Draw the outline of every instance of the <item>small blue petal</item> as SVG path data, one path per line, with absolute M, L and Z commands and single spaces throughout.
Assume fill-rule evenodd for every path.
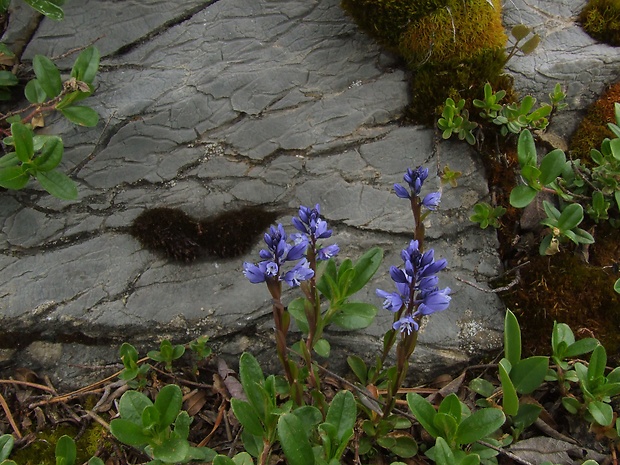
M 398 198 L 411 198 L 409 191 L 404 187 L 397 183 L 395 184 L 394 185 L 394 190 Z

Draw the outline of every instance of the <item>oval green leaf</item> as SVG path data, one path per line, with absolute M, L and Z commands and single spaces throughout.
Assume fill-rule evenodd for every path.
M 99 50 L 94 46 L 90 46 L 81 52 L 74 64 L 70 75 L 78 80 L 91 84 L 93 81 L 99 68 L 100 56 Z
M 27 3 L 34 9 L 40 13 L 56 21 L 60 21 L 64 19 L 64 14 L 63 10 L 59 6 L 52 2 L 47 0 L 23 0 Z
M 548 357 L 540 356 L 534 356 L 522 360 L 513 366 L 510 372 L 510 379 L 512 380 L 515 390 L 521 394 L 528 394 L 540 387 L 547 373 L 549 360 Z
M 471 444 L 492 434 L 503 425 L 506 419 L 504 414 L 500 409 L 494 408 L 484 408 L 475 412 L 460 423 L 457 430 L 456 439 L 459 444 Z
M 163 443 L 153 447 L 153 458 L 168 464 L 184 462 L 189 451 L 190 446 L 187 440 L 179 438 L 168 438 Z
M 30 178 L 29 174 L 25 174 L 21 166 L 7 166 L 9 167 L 0 168 L 0 187 L 12 190 L 17 190 L 21 189 L 26 186 Z
M 40 85 L 45 92 L 48 98 L 51 99 L 59 95 L 62 90 L 62 82 L 59 70 L 53 62 L 47 57 L 40 55 L 35 55 L 33 62 L 33 68 L 38 81 Z
M 59 137 L 51 137 L 46 141 L 40 154 L 34 161 L 38 171 L 49 171 L 57 167 L 61 162 L 64 152 L 63 140 Z
M 61 460 L 64 465 L 74 465 L 76 460 L 77 452 L 75 441 L 70 437 L 66 435 L 62 435 L 59 439 L 56 445 L 55 451 L 56 461 Z
M 277 433 L 288 464 L 293 465 L 314 465 L 314 455 L 310 444 L 300 420 L 293 413 L 287 413 L 280 417 L 277 424 Z
M 78 196 L 77 184 L 62 172 L 55 170 L 51 171 L 41 171 L 36 173 L 35 176 L 41 185 L 47 192 L 56 197 L 65 200 L 76 200 Z
M 373 305 L 361 302 L 353 302 L 344 304 L 340 307 L 338 312 L 330 322 L 346 330 L 355 330 L 368 327 L 374 320 L 374 318 L 377 313 L 377 308 Z
M 92 127 L 96 126 L 99 120 L 99 116 L 97 112 L 93 109 L 89 107 L 74 105 L 59 110 L 66 118 L 75 124 L 87 127 Z
M 562 212 L 558 221 L 558 227 L 561 232 L 567 231 L 572 229 L 579 225 L 583 219 L 583 208 L 580 204 L 574 203 L 565 207 Z
M 31 129 L 24 124 L 15 122 L 11 124 L 11 131 L 13 138 L 13 143 L 15 147 L 15 151 L 19 160 L 25 163 L 31 160 L 34 154 L 34 148 L 33 133 Z
M 523 185 L 517 186 L 511 191 L 509 201 L 512 206 L 516 208 L 524 208 L 531 203 L 534 199 L 537 193 L 537 191 L 529 186 Z
M 170 384 L 163 387 L 158 394 L 156 399 L 154 405 L 160 414 L 160 426 L 165 427 L 172 424 L 180 413 L 182 405 L 182 393 L 180 387 L 175 384 Z
M 26 97 L 29 102 L 34 103 L 43 103 L 47 98 L 46 94 L 42 87 L 37 79 L 32 79 L 26 84 L 24 92 Z

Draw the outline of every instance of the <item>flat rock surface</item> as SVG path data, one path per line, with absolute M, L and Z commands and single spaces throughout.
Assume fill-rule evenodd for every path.
M 279 212 L 279 221 L 288 226 L 299 205 L 321 204 L 321 212 L 335 232 L 331 240 L 341 246 L 340 258 L 355 259 L 375 244 L 385 249 L 385 261 L 370 285 L 355 298 L 381 306 L 375 288 L 390 289 L 389 266 L 400 264 L 399 254 L 411 238 L 412 221 L 407 202 L 394 196 L 392 188 L 408 167 L 427 166 L 431 174 L 424 187 L 443 191 L 440 211 L 427 218 L 427 245 L 450 263 L 439 284 L 453 288 L 450 310 L 434 315 L 423 326 L 413 366 L 417 377 L 448 370 L 500 347 L 504 307 L 494 293 L 486 292 L 488 280 L 501 272 L 495 231 L 481 230 L 468 220 L 473 204 L 489 197 L 483 168 L 475 153 L 464 143 L 439 141 L 435 130 L 399 124 L 408 100 L 407 75 L 398 62 L 362 33 L 333 0 L 276 1 L 254 0 L 114 2 L 90 0 L 65 4 L 66 20 L 56 24 L 44 18 L 24 50 L 26 59 L 38 53 L 54 57 L 96 39 L 103 56 L 95 94 L 86 101 L 102 116 L 96 128 L 77 128 L 60 119 L 49 119 L 45 132 L 63 135 L 66 149 L 62 167 L 79 183 L 79 200 L 63 202 L 48 196 L 34 183 L 21 192 L 0 192 L 0 312 L 5 343 L 2 358 L 9 370 L 17 363 L 50 370 L 59 382 L 78 384 L 99 374 L 104 364 L 117 361 L 118 346 L 125 341 L 152 350 L 164 336 L 183 343 L 203 333 L 210 336 L 217 352 L 233 359 L 246 349 L 260 355 L 272 368 L 275 354 L 269 295 L 265 286 L 250 284 L 242 274 L 242 262 L 258 260 L 259 239 L 250 254 L 233 259 L 204 260 L 180 265 L 144 249 L 127 231 L 133 219 L 147 207 L 174 206 L 198 218 L 257 204 Z M 521 3 L 517 0 L 506 8 L 507 23 L 520 16 L 544 31 L 557 19 L 559 33 L 545 35 L 540 48 L 527 58 L 515 57 L 509 66 L 522 90 L 544 95 L 556 82 L 569 82 L 570 103 L 580 110 L 617 74 L 620 61 L 616 50 L 596 43 L 572 24 L 576 6 L 567 4 L 543 15 L 547 2 Z M 381 346 L 380 340 L 393 316 L 380 308 L 375 324 L 362 332 L 329 332 L 333 356 L 330 366 L 342 366 L 345 356 L 355 354 L 372 359 Z M 436 174 L 446 165 L 463 173 L 457 188 L 442 186 Z M 19 42 L 21 25 L 27 23 L 29 11 L 21 10 L 6 35 Z M 574 65 L 577 59 L 599 64 L 598 69 Z M 293 289 L 285 294 L 286 301 L 300 295 Z M 71 58 L 60 61 L 70 67 Z

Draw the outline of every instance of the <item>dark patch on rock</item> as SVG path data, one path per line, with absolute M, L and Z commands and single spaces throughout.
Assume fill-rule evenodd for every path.
M 221 258 L 232 258 L 247 253 L 257 241 L 261 234 L 278 216 L 278 212 L 268 211 L 262 206 L 252 206 L 233 211 L 226 212 L 199 220 L 176 208 L 160 207 L 145 210 L 133 222 L 130 228 L 131 235 L 138 239 L 144 248 L 160 253 L 173 260 L 185 262 L 190 262 L 205 256 L 213 256 Z

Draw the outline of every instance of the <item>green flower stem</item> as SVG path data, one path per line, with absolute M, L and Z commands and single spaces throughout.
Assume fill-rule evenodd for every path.
M 309 371 L 308 380 L 312 389 L 320 390 L 320 380 L 313 369 L 312 352 L 315 342 L 321 338 L 324 326 L 324 320 L 321 315 L 320 300 L 319 294 L 316 285 L 316 272 L 317 268 L 316 255 L 316 240 L 312 238 L 312 242 L 307 249 L 306 255 L 310 268 L 315 272 L 311 279 L 301 284 L 302 290 L 311 304 L 305 307 L 305 311 L 308 324 L 308 336 L 305 342 L 307 350 L 303 351 L 304 355 L 304 360 Z M 301 344 L 305 343 L 302 339 Z

